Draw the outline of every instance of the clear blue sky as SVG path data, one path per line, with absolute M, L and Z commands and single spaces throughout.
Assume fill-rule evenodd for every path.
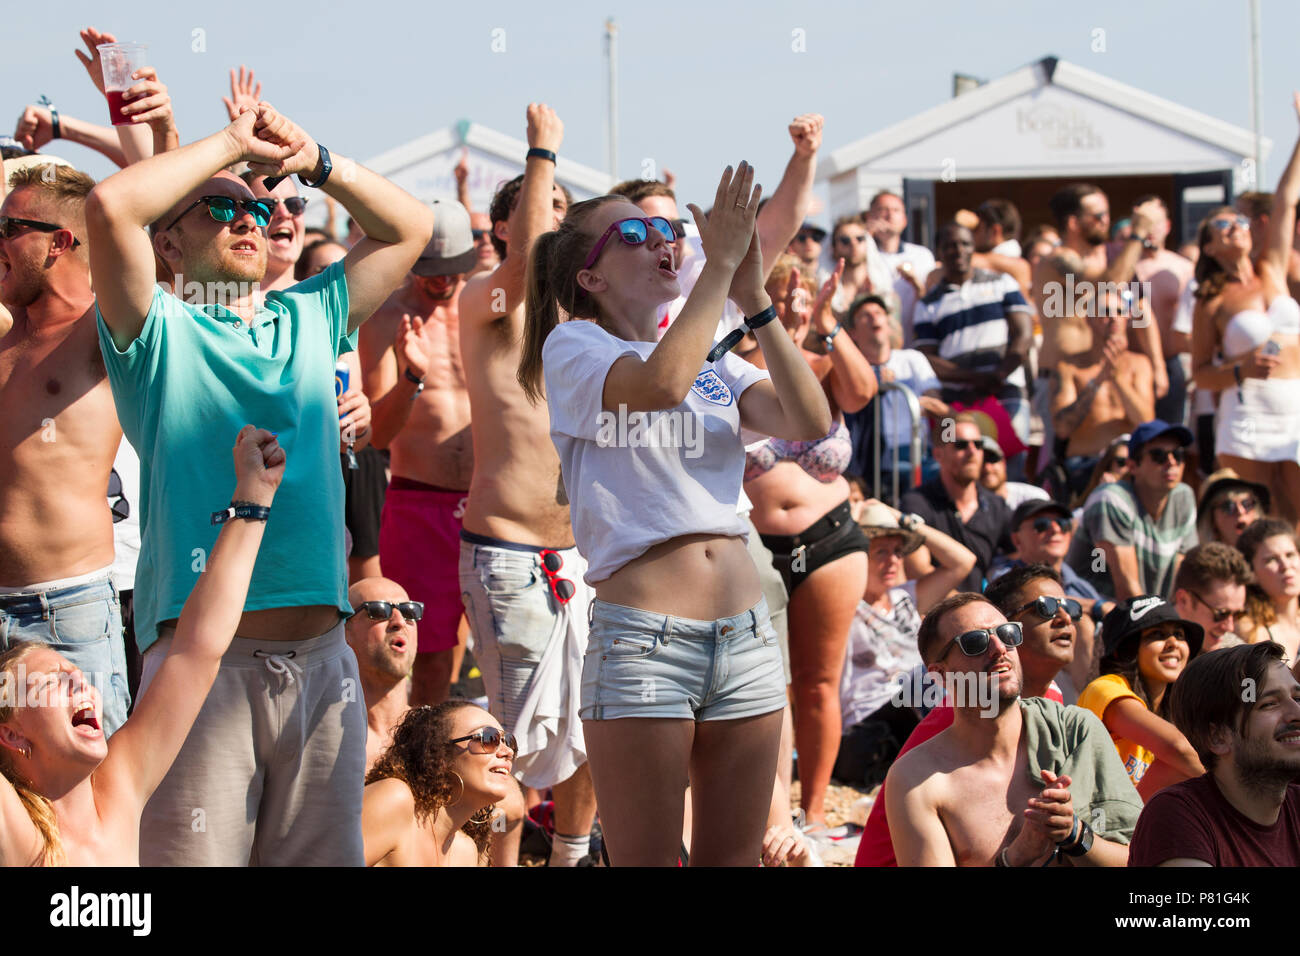
M 645 158 L 675 170 L 684 199 L 709 204 L 721 166 L 745 157 L 771 190 L 790 152 L 785 126 L 797 112 L 818 111 L 827 118 L 824 148 L 836 148 L 950 98 L 954 70 L 992 79 L 1049 53 L 1249 129 L 1248 0 L 1157 2 L 1105 0 L 1064 5 L 1035 2 L 771 2 L 566 2 L 418 3 L 409 0 L 231 5 L 158 0 L 110 5 L 77 0 L 48 4 L 16 3 L 7 10 L 0 74 L 0 115 L 6 133 L 25 105 L 46 92 L 64 112 L 102 122 L 107 109 L 73 55 L 79 27 L 89 25 L 150 44 L 151 60 L 172 92 L 184 141 L 210 134 L 226 122 L 221 102 L 230 65 L 254 66 L 268 99 L 325 144 L 351 157 L 365 158 L 465 117 L 523 139 L 526 102 L 537 99 L 553 105 L 567 126 L 563 153 L 590 166 L 606 168 L 604 19 L 612 15 L 618 24 L 620 51 L 620 176 L 638 176 Z M 1293 47 L 1300 30 L 1300 3 L 1263 0 L 1264 134 L 1275 141 L 1265 186 L 1273 187 L 1298 131 L 1289 91 L 1300 86 Z M 67 145 L 60 152 L 99 177 L 111 171 L 110 164 Z M 1105 30 L 1106 53 L 1091 52 L 1095 28 Z M 806 53 L 792 51 L 792 30 L 804 30 Z M 505 52 L 492 52 L 495 29 L 504 30 Z M 205 52 L 193 52 L 195 29 L 204 31 Z

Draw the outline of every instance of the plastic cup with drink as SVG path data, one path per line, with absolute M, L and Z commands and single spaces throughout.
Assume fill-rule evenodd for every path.
M 136 82 L 131 75 L 145 65 L 146 44 L 135 42 L 116 42 L 96 46 L 100 55 L 105 91 L 109 106 L 112 125 L 128 125 L 132 122 L 131 118 L 122 114 L 121 109 L 126 105 L 125 94 Z

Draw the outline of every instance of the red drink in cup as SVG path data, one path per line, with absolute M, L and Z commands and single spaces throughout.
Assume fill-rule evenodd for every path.
M 121 113 L 121 109 L 127 102 L 124 98 L 125 92 L 137 82 L 131 75 L 145 65 L 146 44 L 131 42 L 101 44 L 96 48 L 100 54 L 106 95 L 109 106 L 112 125 L 128 125 L 132 120 Z

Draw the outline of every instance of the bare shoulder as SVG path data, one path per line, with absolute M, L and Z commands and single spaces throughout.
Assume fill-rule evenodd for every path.
M 925 792 L 933 791 L 937 785 L 938 776 L 937 772 L 944 763 L 944 738 L 948 732 L 944 731 L 910 750 L 895 760 L 889 771 L 887 779 L 890 787 L 899 786 L 910 789 L 919 788 Z
M 401 779 L 394 777 L 387 777 L 365 785 L 363 793 L 363 806 L 367 813 L 373 811 L 388 814 L 414 814 L 414 798 L 410 787 Z
M 460 318 L 472 321 L 482 321 L 504 317 L 505 291 L 501 284 L 500 272 L 505 263 L 501 263 L 493 271 L 479 274 L 468 279 L 460 294 L 458 306 Z M 502 304 L 499 309 L 493 310 L 494 298 L 499 299 Z
M 446 857 L 446 865 L 458 867 L 475 867 L 480 865 L 478 848 L 471 837 L 462 830 L 458 830 L 454 833 L 451 847 Z
M 37 863 L 42 853 L 43 843 L 40 833 L 14 788 L 7 779 L 0 777 L 0 866 L 25 866 Z

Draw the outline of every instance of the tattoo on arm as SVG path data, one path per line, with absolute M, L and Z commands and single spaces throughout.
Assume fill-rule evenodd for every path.
M 1095 378 L 1079 392 L 1075 401 L 1058 412 L 1054 417 L 1054 422 L 1061 433 L 1072 433 L 1084 420 L 1088 414 L 1101 385 L 1101 378 Z

